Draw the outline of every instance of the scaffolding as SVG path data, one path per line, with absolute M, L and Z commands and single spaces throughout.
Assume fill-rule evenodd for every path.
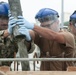
M 76 58 L 0 58 L 0 61 L 76 61 Z

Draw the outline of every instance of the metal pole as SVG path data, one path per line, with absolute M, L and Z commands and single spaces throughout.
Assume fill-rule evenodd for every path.
M 76 58 L 0 58 L 0 61 L 76 61 Z
M 61 30 L 63 28 L 64 24 L 64 0 L 61 0 Z

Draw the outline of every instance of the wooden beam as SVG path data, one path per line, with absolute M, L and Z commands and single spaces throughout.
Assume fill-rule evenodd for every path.
M 22 15 L 21 5 L 20 4 L 20 0 L 8 0 L 10 8 L 11 14 L 11 15 L 17 19 L 17 16 Z M 17 24 L 13 29 L 13 34 L 15 38 L 17 36 L 21 34 L 18 32 L 19 26 Z
M 76 66 L 68 66 L 67 69 L 67 71 L 76 71 Z
M 18 51 L 19 51 L 20 55 L 21 58 L 28 58 L 28 52 L 27 52 L 27 48 L 25 43 L 25 36 L 20 34 L 18 30 L 19 29 L 19 26 L 17 25 L 13 28 L 13 35 L 15 37 L 18 45 Z M 22 15 L 21 5 L 20 5 L 20 0 L 8 0 L 9 6 L 10 6 L 11 15 L 15 18 L 17 19 L 17 16 L 19 16 Z M 29 61 L 26 61 L 24 62 L 24 61 L 21 61 L 21 65 L 22 63 L 25 63 L 22 65 L 22 70 L 23 68 L 26 68 L 24 69 L 26 71 L 30 70 Z M 21 53 L 23 53 L 21 54 Z M 24 64 L 26 64 L 24 65 Z M 23 52 L 22 52 L 23 51 Z M 25 67 L 24 66 L 25 66 Z
M 76 75 L 76 74 L 75 70 L 74 72 L 62 71 L 9 71 L 5 73 L 8 75 Z

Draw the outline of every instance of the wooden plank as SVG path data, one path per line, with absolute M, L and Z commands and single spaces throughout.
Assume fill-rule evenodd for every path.
M 10 67 L 8 66 L 0 66 L 0 71 L 1 71 L 5 72 L 10 71 Z
M 8 75 L 76 75 L 76 72 L 74 71 L 68 72 L 70 71 L 9 71 L 5 73 Z
M 27 48 L 25 43 L 24 45 L 25 41 L 24 38 L 25 40 L 25 35 L 20 34 L 18 30 L 19 28 L 19 26 L 17 24 L 13 29 L 13 34 L 16 40 L 18 45 L 18 49 L 19 53 L 23 53 L 21 54 L 23 55 L 20 54 L 20 58 L 28 58 L 28 53 Z M 20 4 L 20 0 L 8 0 L 8 1 L 10 8 L 10 9 L 12 16 L 16 18 L 17 20 L 17 16 L 23 15 L 22 14 L 21 5 Z M 21 63 L 25 64 L 25 69 L 23 64 L 22 66 L 22 70 L 29 71 L 27 70 L 31 70 L 30 69 L 29 61 L 21 61 Z M 22 51 L 23 51 L 24 52 L 22 52 Z
M 76 71 L 76 66 L 69 66 L 67 69 L 67 71 Z
M 20 0 L 8 0 L 9 5 L 10 7 L 11 15 L 17 19 L 17 16 L 22 15 L 21 5 L 20 4 Z M 18 30 L 19 28 L 19 26 L 17 24 L 13 29 L 13 33 L 14 37 L 19 36 L 17 35 L 21 35 Z

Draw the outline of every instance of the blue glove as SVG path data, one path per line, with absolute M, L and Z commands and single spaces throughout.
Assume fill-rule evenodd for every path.
M 16 25 L 16 21 L 18 21 L 13 17 L 9 17 L 8 28 L 9 35 L 10 34 L 12 34 L 12 28 Z
M 31 35 L 30 37 L 29 30 L 25 27 L 21 27 L 18 29 L 21 34 L 24 35 L 25 35 L 27 41 L 30 41 L 31 39 Z
M 18 16 L 18 19 L 16 24 L 18 24 L 21 28 L 22 26 L 28 28 L 29 29 L 33 29 L 34 28 L 34 24 L 31 23 L 24 19 L 23 16 Z
M 8 17 L 11 17 L 12 15 L 9 9 L 8 11 Z

